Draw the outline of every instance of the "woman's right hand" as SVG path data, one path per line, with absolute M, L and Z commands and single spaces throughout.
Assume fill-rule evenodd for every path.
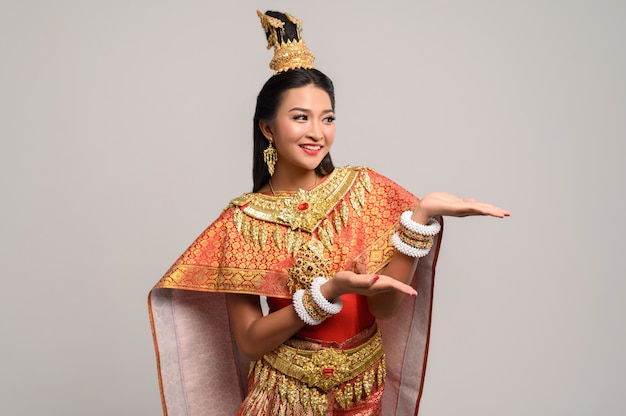
M 367 296 L 372 296 L 381 293 L 394 291 L 415 297 L 418 293 L 412 287 L 397 280 L 389 276 L 378 274 L 359 274 L 349 271 L 341 271 L 333 275 L 335 276 L 320 287 L 322 294 L 326 299 L 333 300 L 344 294 L 352 293 Z

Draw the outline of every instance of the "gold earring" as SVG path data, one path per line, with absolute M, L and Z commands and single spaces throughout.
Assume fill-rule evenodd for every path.
M 264 161 L 267 165 L 270 176 L 272 176 L 274 172 L 274 168 L 277 160 L 277 152 L 273 144 L 274 143 L 270 141 L 268 146 L 263 152 L 263 157 Z

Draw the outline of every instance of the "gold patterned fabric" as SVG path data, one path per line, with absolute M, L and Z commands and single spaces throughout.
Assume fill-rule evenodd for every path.
M 389 238 L 396 229 L 399 213 L 416 202 L 415 197 L 371 169 L 360 167 L 336 168 L 321 184 L 310 191 L 301 190 L 295 193 L 273 196 L 256 193 L 245 194 L 233 200 L 220 216 L 189 248 L 170 269 L 156 286 L 160 288 L 185 289 L 221 292 L 256 294 L 277 297 L 290 297 L 300 285 L 297 281 L 290 281 L 289 270 L 303 251 L 317 251 L 326 263 L 330 274 L 340 270 L 355 270 L 368 273 L 380 270 L 390 259 L 394 251 Z
M 223 293 L 254 294 L 288 302 L 295 290 L 306 285 L 311 276 L 322 275 L 331 277 L 339 270 L 349 270 L 361 273 L 377 273 L 386 265 L 394 254 L 391 237 L 398 229 L 401 213 L 417 204 L 417 198 L 391 180 L 366 167 L 337 168 L 312 190 L 273 196 L 250 192 L 232 200 L 219 216 L 186 250 L 152 289 L 149 298 L 150 315 L 157 358 L 159 382 L 165 415 L 233 415 L 244 400 L 255 405 L 250 409 L 260 409 L 265 399 L 250 402 L 255 397 L 280 398 L 266 414 L 246 410 L 244 414 L 315 415 L 322 407 L 289 404 L 311 401 L 318 392 L 327 409 L 338 415 L 379 415 L 383 407 L 388 415 L 415 414 L 422 389 L 430 324 L 433 278 L 440 236 L 436 237 L 430 254 L 420 260 L 412 285 L 418 289 L 418 297 L 405 298 L 395 319 L 378 323 L 385 348 L 366 354 L 363 367 L 341 370 L 330 385 L 312 385 L 274 367 L 266 359 L 257 364 L 248 378 L 249 362 L 238 351 L 230 331 Z M 312 332 L 300 331 L 309 337 L 304 341 L 297 336 L 286 343 L 287 347 L 314 351 L 335 336 L 330 331 L 331 321 L 341 319 L 341 327 L 352 328 L 345 334 L 361 341 L 357 344 L 341 345 L 339 349 L 356 348 L 365 342 L 360 324 L 353 308 L 345 308 L 341 313 L 330 318 Z M 331 351 L 315 355 L 314 365 L 302 358 L 304 367 L 310 364 L 319 370 L 330 361 L 353 362 L 343 354 Z
M 341 343 L 324 343 L 299 337 L 295 337 L 251 365 L 250 372 L 249 392 L 239 412 L 241 416 L 264 415 L 276 415 L 293 416 L 302 415 L 323 416 L 328 414 L 357 415 L 380 415 L 382 393 L 384 389 L 385 371 L 385 358 L 381 335 L 374 325 L 351 339 Z

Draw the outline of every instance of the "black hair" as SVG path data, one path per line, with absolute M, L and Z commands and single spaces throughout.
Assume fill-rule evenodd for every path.
M 263 159 L 263 151 L 269 146 L 269 142 L 262 132 L 258 123 L 262 120 L 271 124 L 275 119 L 277 110 L 286 91 L 290 89 L 313 85 L 326 91 L 330 98 L 332 110 L 335 110 L 334 86 L 330 78 L 317 69 L 291 69 L 274 75 L 265 83 L 258 96 L 253 123 L 253 192 L 258 192 L 269 180 L 271 176 Z M 284 32 L 280 31 L 284 40 L 293 39 L 298 39 L 296 26 L 286 18 L 283 13 L 268 11 L 268 15 L 285 21 Z M 324 176 L 335 170 L 330 154 L 327 154 L 315 170 L 318 175 Z

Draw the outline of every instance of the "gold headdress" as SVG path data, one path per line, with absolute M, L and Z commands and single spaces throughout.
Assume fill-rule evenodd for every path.
M 302 22 L 291 15 L 285 13 L 285 17 L 296 26 L 296 38 L 292 39 L 285 39 L 285 22 L 280 19 L 261 12 L 257 9 L 257 13 L 261 20 L 262 27 L 266 33 L 268 42 L 267 49 L 274 48 L 274 56 L 269 65 L 277 74 L 284 71 L 297 68 L 310 69 L 314 68 L 312 64 L 315 58 L 311 51 L 308 49 L 301 36 Z

